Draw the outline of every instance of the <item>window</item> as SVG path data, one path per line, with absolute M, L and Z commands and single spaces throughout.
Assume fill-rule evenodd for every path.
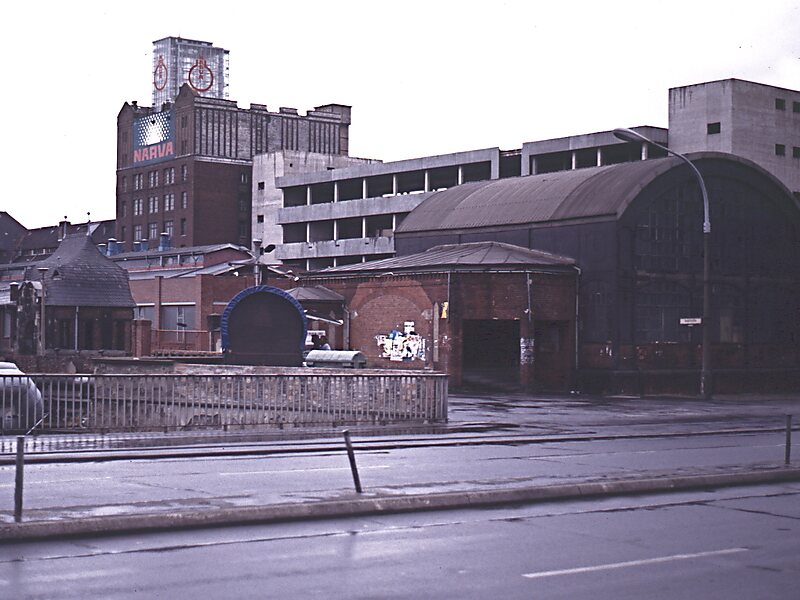
M 120 206 L 120 216 L 123 217 L 123 218 L 127 216 L 127 205 L 126 201 L 122 200 Z
M 800 158 L 800 147 L 793 147 L 793 158 Z
M 186 233 L 186 219 L 182 218 L 180 222 L 180 235 L 185 237 Z
M 264 221 L 264 216 L 263 214 L 259 214 L 258 216 L 257 214 L 257 223 L 263 223 Z
M 133 240 L 134 242 L 139 241 L 142 239 L 142 225 L 138 224 L 137 224 L 133 226 Z
M 164 201 L 163 210 L 166 212 L 174 210 L 175 206 L 175 193 L 169 193 L 164 195 Z
M 159 209 L 159 201 L 157 196 L 151 196 L 148 200 L 148 212 L 151 214 L 157 213 Z
M 174 229 L 173 220 L 165 220 L 164 223 L 164 232 L 170 237 L 168 238 L 172 238 Z
M 184 165 L 181 166 L 181 180 L 182 182 L 186 182 L 188 178 L 188 166 L 184 164 Z
M 187 209 L 188 207 L 188 192 L 183 191 L 181 195 L 181 209 Z
M 143 199 L 141 198 L 137 198 L 139 199 L 135 199 L 134 198 L 133 211 L 134 216 L 138 216 L 142 214 L 143 208 Z
M 121 238 L 120 238 L 124 243 L 126 236 L 126 228 L 125 226 L 121 226 L 120 231 Z
M 783 144 L 775 144 L 775 154 L 778 156 L 784 156 L 785 154 L 785 145 Z
M 186 128 L 187 126 L 187 121 L 188 123 L 187 115 L 186 117 L 185 115 L 181 117 L 181 128 Z
M 134 190 L 141 190 L 143 187 L 143 174 L 141 173 L 137 173 L 139 174 L 135 174 L 133 179 L 134 185 Z
M 798 101 L 793 101 L 792 105 L 793 107 L 793 113 L 800 113 L 800 102 Z
M 152 188 L 156 187 L 158 184 L 158 171 L 150 171 L 148 174 L 149 187 Z
M 120 188 L 122 192 L 126 192 L 127 190 L 127 178 L 126 176 L 122 176 L 120 182 Z
M 137 305 L 137 311 L 136 320 L 144 320 L 153 321 L 154 311 L 154 306 L 150 305 Z
M 265 188 L 265 182 L 261 181 L 260 183 L 259 181 L 257 186 L 259 191 L 263 191 Z
M 175 184 L 175 171 L 174 167 L 169 167 L 171 168 L 164 169 L 164 185 Z
M 155 239 L 159 237 L 158 227 L 158 223 L 152 222 L 148 224 L 148 230 L 149 236 L 148 234 L 149 239 Z
M 192 330 L 195 325 L 195 304 L 187 304 L 185 305 L 169 305 L 161 307 L 161 314 L 160 325 L 161 329 L 171 332 L 175 341 L 184 341 L 187 329 Z
M 775 101 L 775 109 L 777 110 L 781 110 L 781 111 L 785 110 L 785 100 L 781 98 L 776 98 Z
M 240 178 L 240 182 L 243 184 L 247 184 L 249 180 L 248 175 L 247 173 L 241 173 Z
M 712 134 L 719 134 L 721 130 L 721 126 L 720 122 L 715 122 L 711 123 L 707 123 L 707 134 L 711 135 Z

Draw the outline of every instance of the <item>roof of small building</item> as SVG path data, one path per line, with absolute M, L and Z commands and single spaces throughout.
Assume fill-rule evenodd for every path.
M 128 278 L 126 271 L 100 253 L 89 236 L 82 234 L 73 234 L 65 237 L 52 255 L 48 258 L 39 262 L 37 268 L 28 269 L 27 278 L 31 280 L 41 280 L 44 274 L 46 304 L 52 306 L 134 307 L 135 303 L 131 295 Z
M 177 247 L 173 246 L 163 249 L 156 247 L 143 250 L 139 250 L 123 252 L 118 252 L 110 257 L 115 261 L 122 261 L 130 259 L 178 255 L 200 254 L 204 255 L 223 250 L 230 249 L 239 251 L 244 255 L 250 254 L 248 249 L 242 246 L 230 243 L 218 243 L 214 244 L 186 247 Z
M 536 267 L 560 270 L 573 267 L 575 263 L 574 259 L 546 252 L 498 242 L 489 241 L 437 246 L 421 253 L 329 268 L 308 274 L 309 277 L 360 274 L 393 273 L 399 271 L 409 272 L 456 271 L 524 270 Z
M 286 290 L 288 294 L 300 302 L 309 301 L 343 302 L 344 297 L 337 293 L 323 286 L 311 286 L 307 287 L 299 287 Z
M 680 158 L 669 157 L 596 167 L 463 184 L 431 195 L 409 214 L 395 232 L 399 234 L 422 231 L 464 229 L 585 218 L 619 216 L 647 183 L 680 164 Z

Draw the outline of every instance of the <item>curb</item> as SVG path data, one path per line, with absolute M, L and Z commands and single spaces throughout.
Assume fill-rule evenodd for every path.
M 255 524 L 265 524 L 295 521 L 438 510 L 486 507 L 574 499 L 761 484 L 800 481 L 800 468 L 781 467 L 773 469 L 721 474 L 617 480 L 507 489 L 480 490 L 419 495 L 366 497 L 356 496 L 345 499 L 187 512 L 175 512 L 107 517 L 95 517 L 66 521 L 34 521 L 0 525 L 0 543 L 40 540 L 76 536 L 104 536 L 114 534 Z

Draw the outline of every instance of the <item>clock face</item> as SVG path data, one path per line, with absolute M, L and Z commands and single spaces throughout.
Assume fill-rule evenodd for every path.
M 189 71 L 188 78 L 189 85 L 198 92 L 207 92 L 212 88 L 214 81 L 214 76 L 212 71 L 208 65 L 205 59 L 201 57 L 194 64 Z
M 155 89 L 159 91 L 163 90 L 166 86 L 167 82 L 167 68 L 162 54 L 160 55 L 155 68 L 153 76 L 153 84 Z

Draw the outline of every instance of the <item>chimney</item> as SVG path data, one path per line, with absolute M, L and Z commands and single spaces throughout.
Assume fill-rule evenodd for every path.
M 64 220 L 59 223 L 59 234 L 58 241 L 61 242 L 66 237 L 70 223 L 67 219 L 67 216 L 64 216 Z
M 107 246 L 107 256 L 113 256 L 119 253 L 118 241 L 114 238 L 109 238 Z

